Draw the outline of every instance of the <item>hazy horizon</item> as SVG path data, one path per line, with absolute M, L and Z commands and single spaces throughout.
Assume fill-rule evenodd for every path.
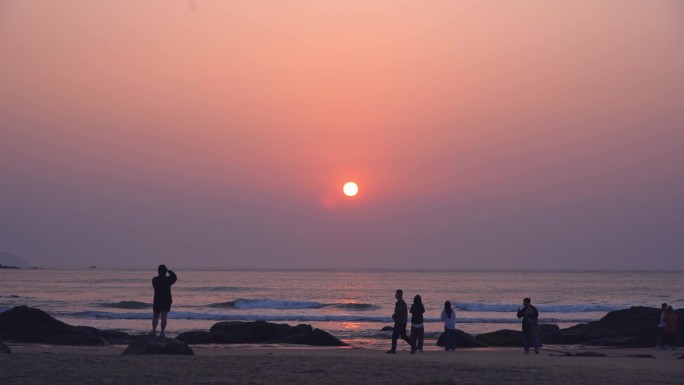
M 0 213 L 0 248 L 38 266 L 190 266 L 267 269 L 477 269 L 684 270 L 684 1 L 491 1 L 256 1 L 57 2 L 8 0 L 0 2 Z M 342 195 L 342 184 L 357 181 L 360 194 L 351 198 Z

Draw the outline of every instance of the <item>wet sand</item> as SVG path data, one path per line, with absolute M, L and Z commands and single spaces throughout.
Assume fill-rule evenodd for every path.
M 674 384 L 681 385 L 684 381 L 684 359 L 674 359 L 679 352 L 648 349 L 586 349 L 572 348 L 551 350 L 545 349 L 538 355 L 524 355 L 520 349 L 506 348 L 464 349 L 453 352 L 433 351 L 412 355 L 404 349 L 395 355 L 386 355 L 383 351 L 347 348 L 275 347 L 237 347 L 205 345 L 193 346 L 196 356 L 145 355 L 141 356 L 120 356 L 126 346 L 86 347 L 68 347 L 9 343 L 13 353 L 0 355 L 0 381 L 3 385 L 26 384 L 270 384 L 427 384 L 493 384 L 504 383 L 527 384 Z M 587 351 L 606 353 L 609 357 L 565 357 L 559 355 L 564 351 Z M 641 358 L 625 357 L 629 354 L 651 354 L 657 358 Z

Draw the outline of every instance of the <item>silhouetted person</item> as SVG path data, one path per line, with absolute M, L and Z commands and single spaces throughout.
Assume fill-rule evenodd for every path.
M 152 329 L 150 335 L 156 335 L 156 331 L 159 318 L 161 317 L 161 331 L 160 336 L 165 336 L 165 331 L 167 323 L 167 317 L 171 307 L 172 302 L 171 287 L 177 280 L 176 274 L 172 271 L 167 269 L 164 264 L 158 266 L 158 276 L 152 279 L 152 283 L 154 290 Z
M 444 337 L 445 351 L 454 351 L 456 346 L 456 316 L 455 312 L 452 308 L 450 301 L 446 301 L 442 312 L 440 318 L 444 323 Z
M 423 326 L 424 319 L 423 315 L 425 311 L 422 300 L 420 295 L 416 295 L 410 309 L 411 317 L 411 338 L 415 347 L 421 352 L 423 351 L 424 337 L 424 324 Z
M 391 350 L 387 351 L 388 354 L 396 354 L 396 349 L 398 337 L 400 337 L 411 346 L 411 354 L 415 353 L 416 347 L 406 334 L 406 330 L 408 319 L 408 310 L 406 302 L 403 299 L 403 291 L 399 289 L 395 292 L 395 297 L 397 300 L 392 318 L 394 320 L 394 324 L 392 338 L 392 345 Z
M 523 303 L 523 308 L 518 307 L 517 317 L 522 319 L 523 343 L 524 353 L 528 355 L 530 344 L 533 345 L 535 354 L 539 354 L 539 350 L 540 344 L 538 336 L 539 327 L 538 326 L 538 312 L 536 308 L 531 305 L 531 298 L 524 298 Z
M 666 349 L 668 343 L 673 351 L 676 346 L 677 320 L 677 316 L 672 306 L 668 306 L 665 313 L 664 318 L 665 326 L 664 330 L 665 332 L 665 336 L 663 344 L 663 349 Z
M 665 347 L 665 316 L 666 310 L 668 305 L 665 303 L 661 303 L 661 309 L 660 318 L 657 328 L 658 326 L 658 338 L 656 348 L 659 348 L 664 349 Z

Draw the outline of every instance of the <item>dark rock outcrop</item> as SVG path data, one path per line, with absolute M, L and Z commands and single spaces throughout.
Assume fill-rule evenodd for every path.
M 644 307 L 632 307 L 632 308 L 610 312 L 600 320 L 585 324 L 581 324 L 542 336 L 542 342 L 550 344 L 581 344 L 593 346 L 615 346 L 638 347 L 649 347 L 654 346 L 658 336 L 657 326 L 660 315 L 660 309 Z M 678 330 L 684 330 L 684 308 L 676 311 L 678 318 Z M 677 340 L 677 346 L 684 346 L 684 336 L 678 333 Z
M 39 309 L 26 306 L 17 306 L 0 314 L 0 337 L 7 340 L 13 340 L 21 342 L 44 342 L 49 337 L 53 335 L 63 335 L 86 336 L 93 335 L 91 332 L 74 326 L 69 325 L 54 318 L 45 312 Z
M 488 346 L 505 347 L 517 347 L 522 346 L 522 332 L 518 330 L 503 329 L 493 332 L 480 334 L 475 337 L 477 340 Z
M 84 330 L 88 332 L 93 335 L 97 336 L 103 339 L 106 343 L 113 344 L 129 344 L 132 336 L 127 333 L 116 330 L 101 330 L 93 327 L 83 326 L 77 326 L 77 328 Z
M 210 332 L 204 331 L 188 331 L 190 332 L 185 332 L 178 335 L 176 339 L 180 340 L 188 344 L 207 344 L 212 343 Z
M 502 347 L 522 347 L 522 331 L 518 330 L 503 329 L 493 332 L 480 334 L 475 337 L 477 340 L 489 346 Z M 539 333 L 540 339 L 549 334 L 558 332 L 560 330 L 558 326 L 554 324 L 539 324 Z
M 0 342 L 0 354 L 5 353 L 11 353 L 11 352 L 10 348 L 6 345 L 4 343 Z
M 305 333 L 297 334 L 285 337 L 280 340 L 279 343 L 285 343 L 302 345 L 321 346 L 345 346 L 346 344 L 334 336 L 327 332 L 320 329 L 314 329 L 309 333 Z
M 319 329 L 314 329 L 309 325 L 300 324 L 296 326 L 292 326 L 285 324 L 278 324 L 261 321 L 248 322 L 236 321 L 231 321 L 227 322 L 219 322 L 211 327 L 209 335 L 212 343 L 285 343 L 324 346 L 345 346 L 346 344 L 335 337 L 324 331 Z M 198 336 L 200 339 L 205 337 Z
M 382 328 L 381 331 L 386 332 L 384 331 L 393 332 L 394 329 L 393 326 L 386 326 Z
M 178 340 L 164 337 L 142 336 L 136 336 L 131 338 L 131 341 L 127 348 L 121 354 L 124 355 L 164 354 L 187 355 L 194 355 L 193 350 L 185 342 Z
M 456 332 L 456 348 L 466 348 L 487 347 L 487 346 L 470 335 L 462 331 L 457 329 Z M 443 332 L 438 339 L 435 345 L 443 347 L 444 343 L 445 334 Z

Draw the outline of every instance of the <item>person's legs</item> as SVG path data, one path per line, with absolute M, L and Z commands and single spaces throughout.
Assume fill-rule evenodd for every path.
M 674 350 L 676 346 L 676 333 L 666 333 L 666 336 L 663 345 L 665 347 L 669 346 L 668 345 Z
M 523 348 L 525 353 L 529 353 L 529 349 L 530 331 L 526 329 L 523 329 L 523 338 L 522 336 L 523 342 Z
M 391 349 L 388 353 L 397 351 L 396 350 L 397 342 L 397 340 L 400 334 L 399 329 L 397 324 L 395 324 L 393 328 L 392 338 Z
M 410 336 L 414 346 L 417 346 L 418 342 L 418 335 L 420 328 L 417 328 L 412 326 L 411 329 L 411 334 Z
M 167 323 L 167 321 L 168 311 L 162 311 L 161 314 L 161 331 L 160 335 L 163 336 L 165 335 L 165 331 Z
M 658 336 L 656 348 L 660 348 L 665 345 L 665 329 L 662 327 L 658 327 Z
M 417 348 L 421 351 L 423 350 L 424 338 L 424 328 L 417 328 L 417 341 L 413 343 L 416 344 Z
M 160 312 L 156 311 L 153 312 L 152 325 L 152 332 L 149 334 L 156 335 L 156 331 L 160 314 Z
M 406 327 L 405 324 L 403 328 L 401 328 L 401 335 L 400 333 L 401 338 L 405 341 L 411 346 L 412 352 L 413 353 L 415 353 L 416 348 L 414 343 L 408 336 L 406 332 Z

